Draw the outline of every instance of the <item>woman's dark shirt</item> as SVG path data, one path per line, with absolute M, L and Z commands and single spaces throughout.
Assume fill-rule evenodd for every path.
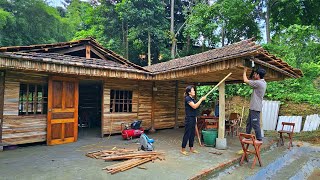
M 189 104 L 190 101 L 191 103 L 191 101 L 195 103 L 196 105 L 196 101 L 192 98 L 190 96 L 186 96 L 185 99 L 185 111 L 187 118 L 188 116 L 195 117 L 197 113 L 195 112 L 197 112 L 195 108 L 194 110 Z

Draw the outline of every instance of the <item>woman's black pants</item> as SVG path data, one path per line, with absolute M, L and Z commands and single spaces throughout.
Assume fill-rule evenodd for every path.
M 196 117 L 192 116 L 191 118 L 191 116 L 187 116 L 186 118 L 185 116 L 185 130 L 182 143 L 182 148 L 185 148 L 187 144 L 188 140 L 189 142 L 189 147 L 193 147 L 195 134 Z

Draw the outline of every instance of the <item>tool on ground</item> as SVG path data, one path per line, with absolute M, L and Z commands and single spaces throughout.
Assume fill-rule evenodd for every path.
M 209 152 L 209 153 L 217 155 L 222 155 L 224 153 L 220 152 Z
M 121 130 L 123 139 L 131 139 L 135 137 L 139 137 L 144 133 L 144 129 L 141 126 L 142 121 L 141 120 L 137 120 L 132 123 L 131 122 L 130 128 L 128 124 L 122 123 L 121 126 Z
M 218 86 L 228 78 L 232 73 L 230 73 L 224 78 L 215 86 L 205 95 L 206 97 L 211 93 L 218 88 Z
M 153 147 L 154 140 L 149 138 L 148 137 L 147 135 L 143 133 L 140 137 L 141 150 L 148 151 L 153 151 L 154 149 L 154 145 Z

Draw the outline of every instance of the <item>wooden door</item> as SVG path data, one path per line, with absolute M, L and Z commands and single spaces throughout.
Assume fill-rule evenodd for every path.
M 49 77 L 48 94 L 48 99 L 47 132 L 47 145 L 63 144 L 77 141 L 78 131 L 78 82 L 76 79 L 60 77 Z

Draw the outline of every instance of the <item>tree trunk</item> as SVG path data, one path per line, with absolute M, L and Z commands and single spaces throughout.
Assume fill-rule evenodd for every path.
M 123 52 L 123 56 L 126 57 L 126 46 L 125 39 L 126 41 L 125 35 L 126 33 L 125 32 L 124 21 L 122 21 L 122 42 Z
M 222 42 L 222 47 L 226 45 L 224 43 L 225 35 L 225 31 L 224 24 L 222 25 L 221 34 L 222 39 L 221 44 Z
M 270 32 L 270 1 L 268 0 L 266 0 L 266 15 L 265 19 L 266 23 L 266 37 L 267 43 L 271 43 Z
M 148 33 L 148 66 L 152 65 L 151 64 L 151 36 L 149 31 Z
M 187 55 L 190 55 L 190 36 L 188 33 L 187 38 L 187 46 L 186 51 L 187 49 Z
M 128 59 L 129 59 L 129 49 L 128 36 L 128 22 L 126 22 L 126 54 L 125 58 Z
M 175 57 L 176 40 L 175 36 L 174 27 L 174 0 L 171 0 L 171 25 L 170 30 L 172 42 L 171 51 L 171 59 L 174 59 Z

